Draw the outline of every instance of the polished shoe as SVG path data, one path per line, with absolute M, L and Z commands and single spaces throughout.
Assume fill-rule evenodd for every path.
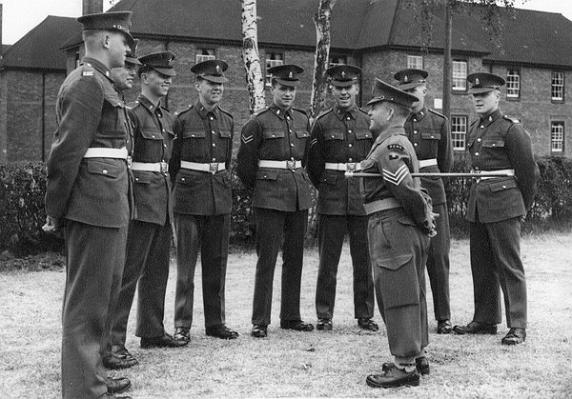
M 189 343 L 191 339 L 190 334 L 190 328 L 182 327 L 177 327 L 173 336 L 174 339 L 178 341 L 185 342 Z
M 316 325 L 316 329 L 322 331 L 331 331 L 333 327 L 332 321 L 331 319 L 321 318 L 322 319 L 318 319 L 318 321 Z
M 437 329 L 437 333 L 440 334 L 450 334 L 452 331 L 452 325 L 450 321 L 451 320 L 445 319 L 447 320 L 439 320 L 438 322 Z
M 214 326 L 208 327 L 206 329 L 206 335 L 229 340 L 238 338 L 239 334 L 235 331 L 230 329 L 224 325 L 216 325 L 218 326 Z
M 489 334 L 493 335 L 497 333 L 497 326 L 494 324 L 490 324 L 473 321 L 465 326 L 461 326 L 457 325 L 453 327 L 453 331 L 457 334 L 461 335 L 468 334 Z
M 513 345 L 520 344 L 524 342 L 526 338 L 526 330 L 523 328 L 510 328 L 509 332 L 506 335 L 502 340 L 502 344 L 507 345 Z
M 125 377 L 107 377 L 106 379 L 107 391 L 112 394 L 121 392 L 127 389 L 131 386 L 131 383 L 129 379 Z
M 137 359 L 130 354 L 126 348 L 122 346 L 114 345 L 112 348 L 110 353 L 106 355 L 102 358 L 103 365 L 108 369 L 122 369 L 129 368 L 138 364 Z
M 379 325 L 369 318 L 359 318 L 358 321 L 358 326 L 362 329 L 370 331 L 378 331 L 379 329 Z
M 372 374 L 367 376 L 366 381 L 368 386 L 376 388 L 389 388 L 403 386 L 419 386 L 420 377 L 416 369 L 410 372 L 398 368 L 392 363 L 385 363 L 383 369 L 382 374 Z
M 280 324 L 280 328 L 284 329 L 288 329 L 298 331 L 303 331 L 307 332 L 311 331 L 315 328 L 312 324 L 303 322 L 302 320 L 281 320 Z
M 422 375 L 429 375 L 430 373 L 430 368 L 428 360 L 428 359 L 424 356 L 415 359 L 416 367 L 418 373 Z
M 267 326 L 265 325 L 253 325 L 253 327 L 251 331 L 251 336 L 258 338 L 263 338 L 267 337 Z
M 162 336 L 156 337 L 146 338 L 148 337 L 142 337 L 140 343 L 141 348 L 145 349 L 152 348 L 164 348 L 169 347 L 173 348 L 185 346 L 189 342 L 179 341 L 175 339 L 170 335 L 165 332 Z

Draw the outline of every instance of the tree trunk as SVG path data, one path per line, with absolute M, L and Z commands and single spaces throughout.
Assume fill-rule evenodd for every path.
M 318 11 L 314 18 L 317 40 L 315 55 L 313 84 L 312 87 L 310 115 L 312 119 L 319 114 L 324 107 L 327 89 L 325 74 L 328 64 L 331 38 L 330 38 L 331 12 L 337 0 L 320 0 Z
M 443 73 L 443 107 L 442 112 L 450 121 L 451 113 L 450 104 L 451 100 L 452 78 L 451 70 L 452 68 L 451 49 L 452 43 L 452 13 L 451 6 L 447 0 L 445 3 L 445 46 L 444 50 Z
M 242 0 L 242 30 L 243 38 L 242 55 L 243 63 L 245 68 L 247 88 L 249 93 L 249 109 L 251 114 L 259 111 L 265 108 L 264 85 L 264 81 L 262 75 L 258 49 L 257 26 L 257 15 L 256 0 Z

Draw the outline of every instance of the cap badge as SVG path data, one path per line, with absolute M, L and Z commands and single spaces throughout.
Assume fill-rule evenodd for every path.
M 475 78 L 475 85 L 480 85 L 480 81 L 479 78 Z
M 293 79 L 293 72 L 290 72 L 288 76 L 289 76 L 289 79 Z
M 341 73 L 341 77 L 344 78 L 345 78 L 346 74 L 345 71 L 342 71 Z
M 220 65 L 216 65 L 216 72 L 220 74 L 221 73 L 221 69 Z
M 406 75 L 404 75 L 404 81 L 406 84 L 409 80 L 408 76 Z

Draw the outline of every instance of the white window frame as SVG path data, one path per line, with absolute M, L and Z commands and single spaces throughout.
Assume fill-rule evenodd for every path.
M 452 60 L 452 92 L 467 92 L 467 86 L 468 66 L 468 62 L 465 60 Z
M 565 121 L 551 121 L 551 139 L 550 137 L 551 153 L 554 154 L 564 154 L 565 134 Z
M 466 147 L 466 139 L 468 132 L 468 119 L 467 115 L 451 115 L 451 123 L 450 121 L 451 129 L 451 141 L 454 151 L 465 151 Z
M 558 71 L 553 71 L 551 75 L 551 100 L 557 102 L 564 102 L 565 84 L 565 79 L 564 72 Z
M 506 94 L 507 98 L 512 99 L 516 99 L 520 98 L 520 86 L 521 82 L 520 75 L 520 70 L 515 68 L 507 68 L 506 89 Z
M 424 59 L 422 55 L 407 55 L 406 66 L 407 69 L 423 69 Z
M 348 63 L 348 57 L 345 55 L 335 55 L 331 57 L 330 56 L 331 60 L 336 59 L 337 61 L 342 60 L 342 62 L 333 62 L 333 61 L 329 63 L 329 67 L 331 67 L 341 65 L 347 65 Z
M 211 48 L 199 48 L 195 58 L 195 63 L 197 64 L 204 61 L 216 59 L 216 57 L 215 50 Z

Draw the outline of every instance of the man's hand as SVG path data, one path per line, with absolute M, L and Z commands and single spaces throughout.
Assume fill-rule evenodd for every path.
M 46 223 L 42 226 L 42 230 L 46 233 L 51 234 L 58 234 L 60 231 L 61 224 L 61 220 L 59 219 L 54 218 L 50 216 L 46 216 Z

